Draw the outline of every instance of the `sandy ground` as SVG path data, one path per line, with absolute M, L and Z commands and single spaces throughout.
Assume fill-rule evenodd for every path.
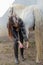
M 0 65 L 15 65 L 14 58 L 14 51 L 13 47 L 14 43 L 12 42 L 0 42 Z M 28 49 L 24 50 L 24 55 L 26 59 L 25 61 L 22 61 L 20 57 L 20 51 L 19 54 L 19 58 L 20 62 L 19 65 L 43 65 L 43 60 L 42 58 L 42 63 L 37 64 L 35 61 L 36 53 L 36 48 L 35 50 L 36 46 L 35 48 L 35 42 L 31 41 L 30 43 L 30 47 Z

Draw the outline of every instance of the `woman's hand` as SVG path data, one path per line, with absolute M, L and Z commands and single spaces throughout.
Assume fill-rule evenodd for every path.
M 24 42 L 26 43 L 26 48 L 29 48 L 29 42 L 28 41 Z
M 23 44 L 19 41 L 18 40 L 19 46 L 19 48 L 24 48 Z

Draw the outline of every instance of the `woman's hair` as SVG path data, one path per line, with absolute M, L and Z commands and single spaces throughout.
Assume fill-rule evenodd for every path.
M 14 14 L 14 15 L 10 16 L 8 20 L 8 24 L 7 23 L 8 33 L 10 37 L 12 37 L 12 29 L 14 25 L 18 21 L 18 18 L 17 15 Z M 14 19 L 13 18 L 14 17 Z M 15 20 L 14 20 L 15 19 Z M 16 25 L 15 26 L 16 26 Z
M 11 38 L 12 36 L 12 28 L 14 23 L 13 18 L 13 16 L 10 16 L 8 22 L 7 26 L 8 30 L 8 33 Z

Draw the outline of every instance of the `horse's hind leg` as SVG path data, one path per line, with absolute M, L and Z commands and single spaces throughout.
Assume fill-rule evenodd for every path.
M 36 57 L 36 61 L 38 64 L 41 60 L 42 54 L 42 45 L 41 32 L 41 28 L 40 24 L 42 23 L 41 20 L 40 10 L 37 8 L 34 10 L 35 20 L 35 35 L 36 47 L 36 52 L 37 50 Z
M 41 59 L 41 58 L 42 54 L 41 56 L 42 52 L 42 42 L 40 36 L 40 34 L 38 33 L 40 33 L 38 29 L 35 31 L 35 36 L 36 44 L 36 48 L 37 52 L 36 57 L 36 63 L 39 63 Z

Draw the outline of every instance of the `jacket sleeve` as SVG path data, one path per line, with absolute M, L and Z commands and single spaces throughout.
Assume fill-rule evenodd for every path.
M 19 23 L 21 31 L 21 32 L 23 36 L 24 41 L 28 41 L 27 34 L 26 36 L 26 31 L 24 22 L 20 19 L 19 18 Z
M 16 32 L 16 31 L 12 29 L 12 34 L 15 41 L 18 41 L 19 40 L 18 36 L 18 32 Z

